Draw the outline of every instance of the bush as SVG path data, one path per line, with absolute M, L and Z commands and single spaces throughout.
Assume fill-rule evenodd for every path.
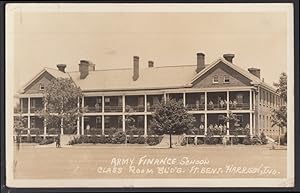
M 27 143 L 31 143 L 32 142 L 32 138 L 30 134 L 28 134 L 26 140 Z
M 261 143 L 263 144 L 267 144 L 268 142 L 268 141 L 265 134 L 264 133 L 263 131 L 260 136 Z
M 259 137 L 257 136 L 253 136 L 253 138 L 251 140 L 251 144 L 253 145 L 262 144 L 262 143 Z
M 144 137 L 143 136 L 139 136 L 137 139 L 137 143 L 140 144 L 145 144 L 145 140 L 146 141 Z
M 126 132 L 127 135 L 143 135 L 144 134 L 144 130 L 136 128 L 137 127 L 131 126 Z
M 133 135 L 131 135 L 126 139 L 128 139 L 128 143 L 131 144 L 135 144 L 136 143 L 136 139 L 137 138 L 133 137 Z
M 147 137 L 146 142 L 147 144 L 151 146 L 156 145 L 160 143 L 161 139 L 160 137 Z
M 90 142 L 94 144 L 100 143 L 99 142 L 98 136 L 94 135 L 93 134 L 90 138 Z
M 116 132 L 114 135 L 113 133 L 112 142 L 114 144 L 124 144 L 126 141 L 126 136 L 125 132 L 121 131 Z
M 188 144 L 194 144 L 194 140 L 195 141 L 193 137 L 188 137 L 187 140 L 188 138 L 187 142 L 188 140 Z
M 49 144 L 54 143 L 54 138 L 45 138 L 47 139 L 43 139 L 39 144 L 40 145 L 45 145 Z
M 232 144 L 235 145 L 239 144 L 240 140 L 237 136 L 236 134 L 232 139 Z
M 40 143 L 43 139 L 41 136 L 37 135 L 35 138 L 35 143 Z
M 243 144 L 246 145 L 251 145 L 252 144 L 251 139 L 249 135 L 247 135 L 243 140 Z
M 204 140 L 201 138 L 197 138 L 197 144 L 199 145 L 200 144 L 204 144 Z
M 184 138 L 181 143 L 180 145 L 183 146 L 187 145 L 187 138 Z
M 106 139 L 105 135 L 101 135 L 99 138 L 99 143 L 101 144 L 105 144 L 106 143 Z

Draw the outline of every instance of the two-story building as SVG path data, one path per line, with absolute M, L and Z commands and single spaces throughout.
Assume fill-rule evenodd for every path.
M 280 105 L 281 101 L 274 88 L 266 84 L 261 77 L 260 69 L 255 68 L 243 69 L 238 65 L 234 63 L 234 54 L 225 54 L 211 64 L 205 64 L 205 54 L 198 52 L 196 65 L 154 66 L 154 61 L 149 61 L 147 68 L 140 68 L 139 57 L 134 56 L 132 68 L 96 70 L 96 65 L 86 60 L 81 60 L 79 64 L 79 70 L 71 72 L 66 71 L 66 65 L 62 64 L 57 65 L 57 69 L 45 68 L 24 86 L 18 94 L 20 102 L 22 116 L 26 118 L 25 128 L 38 128 L 44 136 L 57 134 L 51 125 L 45 125 L 43 119 L 34 113 L 44 107 L 42 100 L 43 92 L 49 82 L 54 78 L 71 78 L 82 90 L 84 95 L 78 104 L 86 109 L 84 114 L 77 122 L 77 126 L 71 133 L 62 129 L 60 134 L 76 134 L 80 135 L 87 134 L 86 128 L 95 128 L 99 135 L 107 134 L 111 127 L 127 131 L 125 121 L 128 114 L 135 119 L 135 125 L 144 136 L 149 132 L 151 115 L 154 110 L 153 105 L 162 100 L 172 99 L 181 100 L 196 120 L 194 124 L 197 128 L 202 127 L 203 131 L 198 134 L 203 137 L 207 132 L 207 128 L 223 125 L 229 129 L 229 136 L 231 127 L 237 126 L 243 129 L 249 129 L 251 135 L 259 135 L 262 131 L 267 135 L 277 135 L 279 131 L 277 127 L 271 127 L 271 111 Z M 223 120 L 230 113 L 235 114 L 239 120 L 238 125 L 231 125 Z M 244 132 L 240 133 L 240 137 L 245 136 Z M 19 112 L 15 112 L 15 116 L 19 116 Z

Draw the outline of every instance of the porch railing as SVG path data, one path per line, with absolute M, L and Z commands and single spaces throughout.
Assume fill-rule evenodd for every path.
M 145 111 L 145 107 L 143 105 L 133 106 L 127 105 L 126 108 L 126 112 L 130 112 L 128 111 L 133 110 L 135 112 L 144 112 Z
M 230 110 L 246 110 L 250 109 L 250 104 L 248 103 L 239 103 L 237 104 L 230 104 Z
M 86 111 L 87 113 L 91 112 L 89 113 L 96 112 L 102 112 L 102 108 L 100 107 L 88 107 L 87 106 Z
M 104 112 L 122 112 L 122 106 L 105 106 L 104 108 Z
M 30 113 L 37 113 L 35 112 L 40 111 L 44 108 L 42 107 L 31 107 L 30 109 Z
M 218 104 L 207 104 L 207 109 L 210 110 L 226 110 L 227 108 L 226 104 L 222 105 Z
M 205 109 L 205 105 L 203 104 L 199 105 L 193 104 L 186 104 L 186 108 L 190 111 L 197 111 L 204 110 Z

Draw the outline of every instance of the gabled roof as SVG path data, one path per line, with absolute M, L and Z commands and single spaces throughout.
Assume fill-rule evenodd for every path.
M 64 73 L 56 69 L 49 68 L 45 68 L 23 87 L 24 90 L 46 71 L 55 78 L 70 78 L 84 91 L 101 91 L 126 90 L 159 89 L 166 89 L 177 88 L 192 87 L 194 82 L 215 66 L 221 62 L 238 72 L 250 80 L 253 85 L 260 85 L 274 92 L 274 88 L 261 81 L 260 79 L 249 72 L 236 65 L 235 65 L 220 57 L 212 63 L 206 66 L 203 70 L 196 74 L 196 65 L 165 66 L 161 67 L 156 67 L 144 68 L 139 70 L 139 78 L 134 82 L 132 78 L 133 74 L 133 69 L 131 68 L 99 70 L 91 71 L 85 79 L 80 79 L 80 72 L 78 71 Z
M 133 73 L 133 69 L 130 68 L 124 69 L 102 70 L 90 71 L 88 75 L 85 79 L 80 79 L 80 72 L 71 72 L 69 73 L 72 78 L 81 89 L 85 91 L 110 90 L 119 90 L 152 89 L 175 88 L 186 87 L 192 77 L 196 75 L 196 65 L 183 65 L 181 66 L 173 66 L 155 67 L 140 69 L 139 72 L 139 78 L 134 82 L 132 78 Z
M 221 62 L 225 64 L 231 68 L 235 70 L 250 80 L 254 83 L 260 83 L 261 81 L 260 79 L 249 72 L 236 65 L 235 65 L 230 62 L 229 62 L 223 58 L 220 57 L 220 58 L 216 60 L 216 61 L 209 65 L 193 77 L 190 83 L 192 84 L 195 81 L 211 69 L 215 66 Z
M 68 74 L 62 72 L 58 70 L 46 67 L 43 69 L 28 82 L 21 88 L 19 92 L 24 92 L 25 89 L 29 86 L 38 78 L 44 73 L 47 72 L 55 78 L 69 78 Z

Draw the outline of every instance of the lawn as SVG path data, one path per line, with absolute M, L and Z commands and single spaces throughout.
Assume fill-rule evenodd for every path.
M 65 147 L 57 149 L 53 147 L 39 148 L 32 146 L 22 146 L 19 151 L 15 151 L 15 170 L 14 174 L 16 179 L 68 179 L 91 178 L 95 179 L 112 178 L 215 178 L 281 178 L 286 177 L 287 154 L 286 150 L 270 150 L 270 146 L 230 146 L 224 147 L 220 145 L 205 146 L 205 145 L 183 147 L 179 147 L 171 149 L 153 148 L 146 146 L 136 146 L 114 145 L 109 146 L 101 145 L 93 145 L 89 146 L 83 146 Z

